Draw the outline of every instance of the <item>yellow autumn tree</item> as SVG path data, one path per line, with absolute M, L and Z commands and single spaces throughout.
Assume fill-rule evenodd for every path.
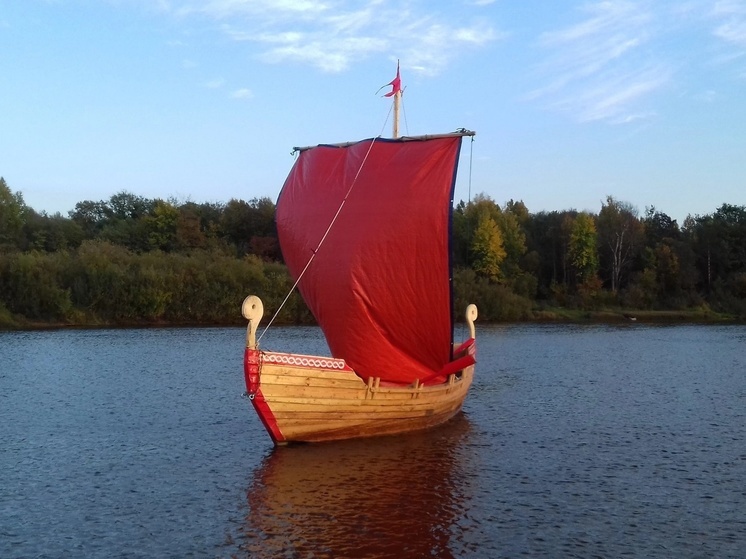
M 474 237 L 472 245 L 473 261 L 473 267 L 476 273 L 493 281 L 498 281 L 501 277 L 501 265 L 506 256 L 506 252 L 503 243 L 502 235 L 498 226 L 493 218 L 486 215 L 480 218 L 474 233 Z

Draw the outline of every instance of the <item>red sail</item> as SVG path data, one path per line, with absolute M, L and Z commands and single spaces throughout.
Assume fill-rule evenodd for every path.
M 300 292 L 321 326 L 333 355 L 346 361 L 362 378 L 380 377 L 382 381 L 408 384 L 417 379 L 431 378 L 430 383 L 444 380 L 436 375 L 451 360 L 452 328 L 449 241 L 452 196 L 461 141 L 460 134 L 418 139 L 368 140 L 342 146 L 320 146 L 303 150 L 287 178 L 277 204 L 277 227 L 284 258 L 293 277 L 297 278 L 311 258 L 346 196 L 346 201 L 299 284 Z

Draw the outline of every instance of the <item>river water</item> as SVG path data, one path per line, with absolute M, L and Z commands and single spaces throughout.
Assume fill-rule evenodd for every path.
M 746 558 L 746 326 L 651 326 L 631 324 L 621 326 L 515 325 L 478 327 L 478 371 L 463 414 L 442 428 L 416 435 L 274 449 L 243 393 L 242 362 L 244 331 L 238 328 L 90 330 L 0 333 L 0 558 L 163 558 L 548 557 L 611 557 Z M 264 349 L 325 352 L 325 344 L 317 328 L 275 328 L 262 341 Z

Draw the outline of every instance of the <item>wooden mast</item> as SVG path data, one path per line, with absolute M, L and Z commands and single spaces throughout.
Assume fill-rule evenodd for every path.
M 393 138 L 399 138 L 399 115 L 401 100 L 401 90 L 399 89 L 394 96 L 393 119 Z
M 400 73 L 400 64 L 398 59 L 397 61 L 397 66 L 396 77 L 391 81 L 389 85 L 392 85 L 392 92 L 387 95 L 388 96 L 393 95 L 394 99 L 393 116 L 393 138 L 399 138 L 399 119 L 402 91 Z

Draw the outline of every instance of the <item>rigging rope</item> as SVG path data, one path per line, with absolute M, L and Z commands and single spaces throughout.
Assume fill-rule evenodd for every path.
M 378 136 L 372 138 L 370 145 L 344 197 L 330 223 L 300 274 L 288 292 L 276 311 L 259 336 L 256 342 L 257 346 L 269 329 L 295 290 L 330 232 L 342 210 L 356 183 L 362 170 L 365 165 L 375 143 L 378 140 L 383 136 L 383 132 L 386 127 L 394 107 L 394 103 L 392 102 L 385 120 Z M 471 200 L 471 182 L 473 151 L 473 146 L 470 152 L 469 175 L 469 200 Z M 406 120 L 406 114 L 404 114 L 405 125 L 408 134 L 408 126 Z M 473 145 L 474 139 L 472 135 L 471 147 Z
M 404 90 L 402 90 L 402 95 L 400 99 L 400 104 L 404 119 L 404 123 L 406 131 L 406 135 L 409 135 L 408 124 L 406 115 L 406 111 L 404 105 L 404 98 L 403 94 Z
M 468 203 L 471 203 L 471 196 L 472 174 L 473 151 L 474 137 L 475 136 L 471 136 L 470 149 L 469 166 L 468 189 Z
M 373 138 L 367 151 L 344 197 L 330 223 L 303 269 L 278 308 L 266 326 L 257 340 L 257 346 L 285 305 L 296 288 L 318 252 L 335 223 L 353 189 L 362 170 L 375 143 L 382 135 L 392 109 L 390 108 L 389 112 L 382 128 L 381 132 L 377 137 Z

